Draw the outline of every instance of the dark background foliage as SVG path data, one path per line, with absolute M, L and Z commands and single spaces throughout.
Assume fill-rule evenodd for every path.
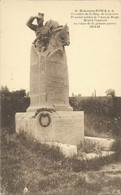
M 74 111 L 79 111 L 83 110 L 85 115 L 84 114 L 85 122 L 85 132 L 88 136 L 89 135 L 95 131 L 98 133 L 105 133 L 108 135 L 119 135 L 121 132 L 121 97 L 111 96 L 106 96 L 104 97 L 70 97 L 70 105 L 73 107 Z
M 75 97 L 70 97 L 69 100 L 70 104 L 73 108 L 74 111 L 84 111 L 84 117 L 85 135 L 95 136 L 99 134 L 104 134 L 108 136 L 116 135 L 116 136 L 121 134 L 121 128 L 120 130 L 121 124 L 121 97 L 112 96 L 98 97 L 87 97 L 77 96 Z M 16 112 L 25 112 L 28 107 L 29 107 L 30 103 L 30 99 L 26 93 L 27 92 L 23 89 L 11 92 L 9 90 L 7 87 L 2 87 L 1 90 L 1 126 L 4 127 L 10 127 L 14 132 L 15 128 L 15 116 Z

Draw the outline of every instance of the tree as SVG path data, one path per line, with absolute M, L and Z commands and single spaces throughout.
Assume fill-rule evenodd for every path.
M 115 97 L 115 90 L 113 89 L 109 89 L 105 92 L 107 96 Z
M 82 94 L 78 94 L 77 98 L 78 96 L 80 99 L 81 95 Z
M 26 97 L 27 96 L 26 91 L 25 89 L 22 89 L 10 92 L 7 86 L 1 86 L 1 88 L 0 92 L 2 97 L 18 97 L 16 98 L 21 97 Z
M 12 97 L 25 97 L 26 95 L 26 90 L 22 89 L 14 91 L 12 91 L 11 94 Z
M 1 96 L 9 96 L 10 94 L 9 90 L 7 86 L 1 86 L 1 91 L 0 89 Z

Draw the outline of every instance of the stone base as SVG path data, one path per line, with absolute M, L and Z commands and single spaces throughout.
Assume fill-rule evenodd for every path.
M 55 148 L 58 147 L 62 153 L 67 159 L 68 157 L 71 158 L 75 156 L 77 156 L 77 146 L 74 145 L 64 144 L 56 142 L 40 142 L 42 143 L 50 146 L 50 148 L 54 146 Z
M 79 111 L 59 111 L 53 112 L 51 113 L 47 111 L 45 111 L 38 113 L 35 117 L 35 112 L 17 113 L 16 116 L 16 132 L 24 131 L 28 133 L 28 135 L 32 136 L 33 137 L 37 140 L 41 142 L 57 142 L 65 144 L 75 145 L 79 145 L 84 139 L 84 113 Z
M 91 143 L 97 144 L 100 148 L 101 147 L 106 151 L 110 151 L 112 146 L 115 141 L 114 139 L 106 138 L 92 137 L 85 136 L 84 140 L 85 138 L 85 140 L 90 142 Z

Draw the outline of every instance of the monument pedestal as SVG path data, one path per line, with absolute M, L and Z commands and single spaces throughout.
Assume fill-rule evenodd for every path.
M 43 112 L 39 112 L 36 116 L 35 112 L 17 113 L 16 116 L 16 130 L 19 134 L 20 131 L 28 132 L 26 133 L 33 137 L 37 140 L 41 142 L 58 142 L 63 144 L 78 145 L 82 142 L 83 142 L 84 136 L 84 112 L 76 111 L 55 111 L 57 112 L 41 111 Z

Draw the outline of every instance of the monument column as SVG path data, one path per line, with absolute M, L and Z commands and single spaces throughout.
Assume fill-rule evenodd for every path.
M 45 56 L 43 55 L 38 51 L 37 50 L 33 44 L 31 48 L 30 65 L 30 105 L 27 111 L 35 111 L 40 108 L 44 108 L 50 106 L 48 107 L 52 107 L 51 105 L 49 106 L 47 102 L 47 97 L 46 80 L 46 67 Z

